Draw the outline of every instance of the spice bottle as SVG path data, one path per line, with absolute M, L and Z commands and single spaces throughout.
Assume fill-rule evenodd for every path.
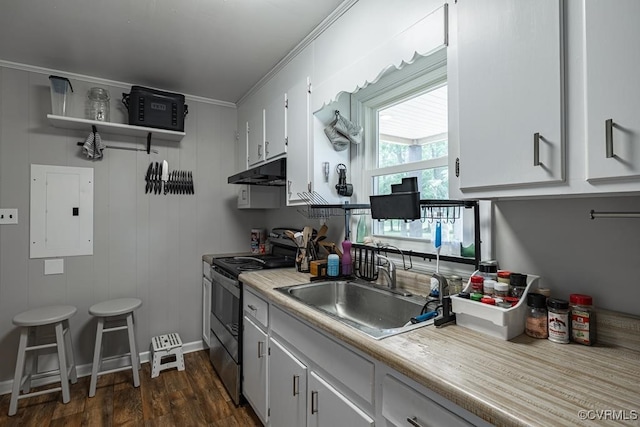
M 495 286 L 497 283 L 496 281 L 489 279 L 485 279 L 483 285 L 484 290 L 484 294 L 490 296 L 494 296 L 495 294 Z
M 483 288 L 484 278 L 481 276 L 472 276 L 470 277 L 471 287 L 471 293 L 476 293 L 483 294 Z
M 527 294 L 527 307 L 528 305 L 525 329 L 526 334 L 534 338 L 548 338 L 548 326 L 547 299 L 544 295 L 533 293 Z
M 460 294 L 458 293 L 462 292 L 462 288 L 463 290 L 462 283 L 462 279 L 460 276 L 456 275 L 451 275 L 448 280 L 449 290 L 450 295 Z
M 561 299 L 549 298 L 547 300 L 548 316 L 548 340 L 558 343 L 569 343 L 570 334 L 569 333 L 569 302 Z
M 497 281 L 502 283 L 506 283 L 508 286 L 510 283 L 510 279 L 511 271 L 501 270 L 497 272 Z
M 509 285 L 507 283 L 497 282 L 496 282 L 494 286 L 494 295 L 497 297 L 503 298 L 508 296 L 509 289 Z
M 486 279 L 497 280 L 497 261 L 484 261 L 479 264 L 479 269 L 480 275 Z
M 593 345 L 596 340 L 596 326 L 595 311 L 593 307 L 593 301 L 591 296 L 580 294 L 570 294 L 571 316 L 571 337 L 574 342 L 586 345 Z
M 514 297 L 521 298 L 524 293 L 526 289 L 527 283 L 527 275 L 518 273 L 511 273 L 510 278 L 510 295 Z

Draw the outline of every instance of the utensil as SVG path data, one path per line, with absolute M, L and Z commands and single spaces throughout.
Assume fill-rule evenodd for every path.
M 317 243 L 325 239 L 326 238 L 326 234 L 328 230 L 328 226 L 325 224 L 323 224 L 318 231 L 316 236 L 314 240 L 314 243 Z
M 306 226 L 303 228 L 302 247 L 307 248 L 312 235 L 313 230 L 311 226 Z
M 289 230 L 285 230 L 284 232 L 286 236 L 292 240 L 296 245 L 298 248 L 299 246 L 299 245 L 295 235 L 293 231 Z
M 162 178 L 162 185 L 164 188 L 164 194 L 166 195 L 168 191 L 167 184 L 167 183 L 169 176 L 169 172 L 168 163 L 165 159 L 163 162 L 162 173 L 161 180 Z
M 163 163 L 160 163 L 159 166 L 159 171 L 157 176 L 156 189 L 156 194 L 160 194 L 162 189 L 162 185 L 163 167 Z
M 146 183 L 145 188 L 145 194 L 150 192 L 151 186 L 151 178 L 153 166 L 153 162 L 152 161 L 149 165 L 149 166 L 145 175 L 145 179 Z

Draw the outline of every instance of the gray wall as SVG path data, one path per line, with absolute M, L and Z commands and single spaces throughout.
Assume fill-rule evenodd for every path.
M 0 380 L 12 379 L 19 334 L 10 321 L 18 312 L 48 304 L 70 304 L 78 307 L 78 313 L 70 320 L 78 364 L 91 363 L 95 326 L 87 311 L 92 304 L 106 299 L 122 297 L 140 297 L 144 303 L 137 313 L 139 345 L 142 351 L 148 350 L 151 336 L 177 331 L 185 343 L 200 340 L 201 316 L 201 256 L 206 253 L 246 250 L 249 246 L 249 229 L 254 226 L 265 226 L 260 212 L 241 212 L 236 209 L 236 188 L 226 184 L 226 178 L 234 172 L 236 108 L 189 100 L 189 114 L 186 120 L 186 137 L 179 143 L 153 143 L 159 155 L 107 149 L 103 161 L 90 161 L 82 156 L 75 142 L 84 140 L 90 131 L 70 131 L 51 127 L 46 118 L 51 109 L 48 75 L 0 67 L 0 208 L 19 208 L 19 225 L 0 225 Z M 94 168 L 94 256 L 65 257 L 64 274 L 43 276 L 43 259 L 29 259 L 29 177 L 31 163 Z M 170 169 L 193 170 L 196 195 L 149 195 L 144 193 L 144 177 L 149 161 L 168 160 Z M 107 144 L 143 147 L 146 140 L 127 137 L 112 137 L 102 134 Z M 117 106 L 123 87 L 109 87 L 112 98 L 112 122 L 124 119 Z M 121 351 L 120 344 L 107 342 L 107 353 Z
M 571 293 L 585 293 L 593 296 L 595 304 L 599 307 L 631 314 L 640 315 L 640 289 L 637 268 L 640 258 L 640 219 L 590 219 L 589 210 L 602 211 L 640 211 L 640 196 L 513 201 L 500 201 L 495 204 L 494 242 L 495 254 L 502 268 L 542 276 L 544 286 L 550 287 L 554 296 L 565 298 Z

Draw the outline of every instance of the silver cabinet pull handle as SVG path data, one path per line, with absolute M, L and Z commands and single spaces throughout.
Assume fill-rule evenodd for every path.
M 269 145 L 269 141 L 265 141 L 265 154 L 268 158 L 269 154 L 269 148 L 268 150 Z
M 312 391 L 311 394 L 311 414 L 316 414 L 318 411 L 318 405 L 317 407 L 318 401 L 317 403 L 318 396 L 318 392 L 316 391 Z
M 262 146 L 260 143 L 258 146 L 258 156 L 259 158 L 262 157 Z
M 258 358 L 262 358 L 264 355 L 263 350 L 264 342 L 260 341 L 258 341 Z
M 417 421 L 417 417 L 413 416 L 415 417 L 409 417 L 408 416 L 407 421 L 411 426 L 416 427 L 422 427 L 422 425 Z
M 294 375 L 293 378 L 293 396 L 297 396 L 299 393 L 299 377 L 298 375 Z
M 613 120 L 608 118 L 605 122 L 605 131 L 606 153 L 606 158 L 610 158 L 614 157 L 613 144 Z
M 247 307 L 251 310 L 253 311 L 257 311 L 257 308 L 253 305 L 249 304 Z
M 534 135 L 534 150 L 533 154 L 534 156 L 533 165 L 536 166 L 540 166 L 541 164 L 539 156 L 540 135 L 537 131 Z

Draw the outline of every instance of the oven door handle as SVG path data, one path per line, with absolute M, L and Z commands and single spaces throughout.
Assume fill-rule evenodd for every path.
M 228 291 L 235 297 L 239 299 L 240 297 L 240 291 L 239 282 L 224 276 L 212 269 L 211 271 L 212 277 L 212 284 L 214 285 L 218 284 Z

